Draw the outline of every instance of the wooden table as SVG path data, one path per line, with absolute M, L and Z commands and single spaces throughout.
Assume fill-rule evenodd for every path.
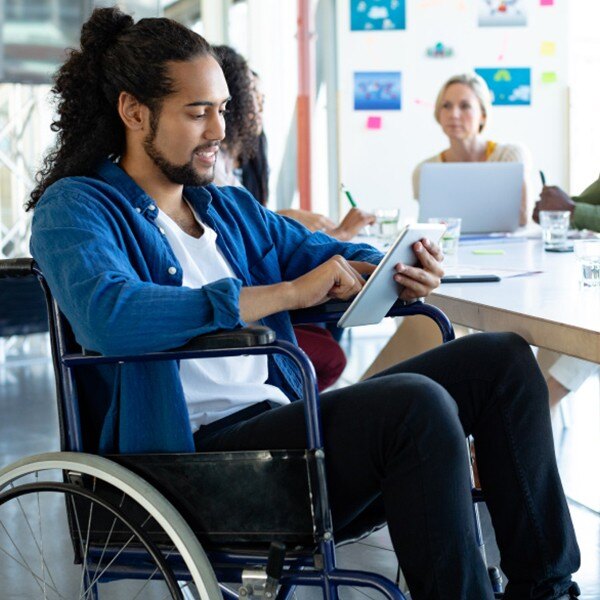
M 539 240 L 522 241 L 463 245 L 459 246 L 458 265 L 484 267 L 486 272 L 494 273 L 496 269 L 507 268 L 543 272 L 519 277 L 505 277 L 498 283 L 443 284 L 427 301 L 446 312 L 452 322 L 482 331 L 510 331 L 518 333 L 531 344 L 595 362 L 600 364 L 600 287 L 585 288 L 580 285 L 577 261 L 573 253 L 545 253 Z M 503 250 L 501 255 L 475 255 L 472 250 Z

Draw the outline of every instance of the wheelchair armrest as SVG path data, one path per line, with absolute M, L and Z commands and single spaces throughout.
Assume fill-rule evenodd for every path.
M 30 277 L 35 274 L 33 268 L 34 264 L 34 259 L 30 257 L 24 257 L 22 258 L 13 258 L 0 260 L 0 279 L 9 279 Z
M 399 299 L 395 303 L 385 317 L 410 316 L 420 314 L 433 319 L 440 330 L 444 343 L 454 339 L 454 330 L 449 320 L 441 310 L 420 300 L 405 302 Z M 290 312 L 293 324 L 320 323 L 337 322 L 345 311 L 350 306 L 351 301 L 333 300 L 318 306 Z
M 264 326 L 251 326 L 238 329 L 221 331 L 213 333 L 201 335 L 194 338 L 182 346 L 166 352 L 182 352 L 198 350 L 208 350 L 238 348 L 247 348 L 266 345 L 271 343 L 276 339 L 275 332 L 269 328 Z
M 294 324 L 298 324 L 332 322 L 336 322 L 352 303 L 352 300 L 331 300 L 320 305 L 304 309 L 296 310 L 289 313 Z M 407 303 L 399 299 L 390 310 L 386 317 L 397 316 L 401 316 L 401 311 L 406 307 L 414 303 Z
M 63 356 L 63 361 L 66 366 L 74 366 L 78 364 L 128 362 L 138 362 L 142 360 L 155 361 L 203 357 L 204 352 L 234 349 L 254 348 L 272 344 L 276 338 L 275 332 L 268 327 L 260 326 L 250 326 L 241 329 L 219 331 L 194 337 L 185 344 L 179 347 L 140 355 L 103 355 L 94 351 L 83 349 L 81 354 L 70 353 Z

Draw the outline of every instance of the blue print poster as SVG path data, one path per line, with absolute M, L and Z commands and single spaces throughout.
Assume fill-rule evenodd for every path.
M 531 105 L 531 68 L 477 68 L 475 70 L 486 82 L 491 92 L 493 105 Z
M 405 0 L 350 0 L 351 4 L 351 31 L 388 30 L 404 30 L 406 27 Z
M 355 72 L 354 77 L 354 110 L 401 110 L 401 72 Z

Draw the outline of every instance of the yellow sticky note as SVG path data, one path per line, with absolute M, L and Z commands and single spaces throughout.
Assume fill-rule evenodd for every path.
M 554 83 L 556 83 L 558 79 L 557 76 L 556 72 L 550 71 L 552 72 L 543 72 L 541 75 L 541 82 L 545 84 Z
M 556 46 L 555 42 L 547 41 L 542 41 L 540 51 L 542 56 L 554 56 L 556 52 Z

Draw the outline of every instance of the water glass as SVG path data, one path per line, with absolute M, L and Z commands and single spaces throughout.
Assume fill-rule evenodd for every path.
M 377 209 L 375 212 L 375 222 L 374 227 L 375 235 L 386 245 L 388 245 L 394 241 L 398 233 L 398 226 L 400 213 L 399 209 Z
M 545 250 L 553 250 L 567 247 L 567 237 L 571 215 L 570 211 L 555 211 L 551 210 L 545 211 L 544 210 L 539 212 L 540 218 L 540 224 L 542 228 L 542 237 Z
M 461 218 L 451 217 L 444 217 L 440 218 L 429 218 L 428 223 L 440 223 L 446 225 L 446 230 L 443 235 L 440 242 L 441 248 L 446 258 L 446 263 L 453 262 L 455 261 L 458 253 L 458 245 L 460 237 L 461 225 Z
M 578 262 L 580 270 L 580 280 L 583 286 L 588 287 L 600 287 L 600 239 L 585 239 L 574 241 L 574 249 Z

